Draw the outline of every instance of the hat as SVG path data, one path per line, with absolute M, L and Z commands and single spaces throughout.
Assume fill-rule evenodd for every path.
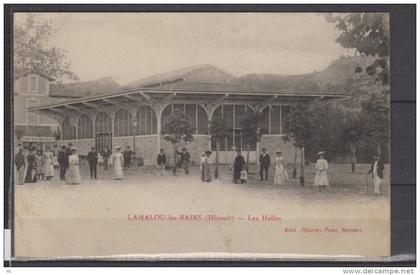
M 378 155 L 374 155 L 374 159 L 379 159 L 379 156 Z
M 282 153 L 282 151 L 280 150 L 276 150 L 276 153 Z
M 68 146 L 73 146 L 73 144 L 72 143 L 68 143 Z
M 91 147 L 91 150 L 94 150 L 95 148 L 96 147 Z
M 262 148 L 262 151 L 266 151 L 266 148 Z
M 321 151 L 316 154 L 319 156 L 327 154 L 326 153 L 326 151 Z
M 67 147 L 63 145 L 62 147 L 61 145 L 61 149 L 65 149 Z
M 70 150 L 73 151 L 77 151 L 79 149 L 76 147 L 74 147 Z
M 208 155 L 212 154 L 212 152 L 208 150 L 204 152 L 206 153 L 204 154 Z
M 120 150 L 122 148 L 120 146 L 116 146 L 115 148 L 116 150 Z
M 241 152 L 241 150 L 240 149 L 236 149 L 236 152 Z
M 183 151 L 187 150 L 187 148 L 185 147 L 183 147 L 182 150 Z
M 160 149 L 160 152 L 163 152 L 164 150 L 165 149 Z

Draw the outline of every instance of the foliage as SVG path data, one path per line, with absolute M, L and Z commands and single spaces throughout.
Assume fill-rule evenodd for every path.
M 293 145 L 297 147 L 302 148 L 308 144 L 310 144 L 311 137 L 313 136 L 315 132 L 314 117 L 311 111 L 310 104 L 308 103 L 300 103 L 293 106 L 290 113 L 284 122 L 285 126 L 288 130 L 288 133 L 282 137 L 285 142 L 292 142 Z
M 341 31 L 340 36 L 335 40 L 345 48 L 354 48 L 360 55 L 367 56 L 372 56 L 376 58 L 376 60 L 365 68 L 367 74 L 371 76 L 376 75 L 375 81 L 385 84 L 389 84 L 389 71 L 388 66 L 390 37 L 389 26 L 389 15 L 386 13 L 340 13 L 336 14 L 328 13 L 325 16 L 328 22 L 334 23 L 336 28 Z M 360 71 L 357 67 L 357 71 L 360 72 Z
M 390 106 L 387 95 L 376 94 L 371 96 L 370 98 L 362 103 L 362 109 L 360 115 L 360 119 L 362 126 L 363 131 L 362 133 L 363 139 L 365 144 L 370 144 L 370 150 L 375 152 L 381 154 L 384 159 L 388 158 L 389 133 L 390 115 Z
M 14 25 L 14 70 L 16 74 L 31 70 L 45 73 L 49 76 L 58 80 L 65 78 L 76 81 L 77 77 L 73 72 L 70 71 L 70 63 L 66 61 L 66 51 L 60 48 L 49 46 L 48 43 L 54 35 L 55 31 L 50 21 L 37 20 L 35 15 L 28 15 L 23 23 Z
M 261 124 L 264 120 L 264 116 L 262 112 L 249 112 L 241 122 L 241 126 L 243 138 L 244 143 L 249 147 L 250 145 L 260 141 L 262 135 L 261 130 Z
M 191 142 L 193 139 L 193 135 L 194 131 L 193 127 L 192 118 L 186 114 L 179 110 L 176 109 L 165 119 L 162 133 L 164 136 L 164 140 L 168 141 L 177 146 L 184 142 Z
M 227 121 L 223 119 L 217 118 L 212 121 L 210 127 L 210 134 L 213 141 L 219 142 L 223 141 L 225 138 L 232 134 L 232 128 L 228 123 Z

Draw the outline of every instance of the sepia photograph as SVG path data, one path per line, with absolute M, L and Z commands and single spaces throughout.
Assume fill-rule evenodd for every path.
M 14 12 L 13 17 L 12 117 L 14 259 L 82 259 L 159 260 L 225 260 L 348 259 L 382 258 L 391 256 L 390 181 L 391 162 L 390 149 L 390 13 L 290 12 L 211 12 Z

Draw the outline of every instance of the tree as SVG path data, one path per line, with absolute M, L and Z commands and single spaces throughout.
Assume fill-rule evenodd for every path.
M 341 31 L 340 36 L 335 40 L 345 48 L 353 48 L 361 55 L 368 56 L 372 56 L 376 58 L 373 63 L 366 67 L 366 73 L 371 76 L 376 75 L 375 81 L 385 84 L 389 84 L 389 46 L 390 42 L 389 21 L 389 14 L 385 13 L 327 13 L 325 16 L 328 22 L 334 23 L 336 28 Z M 355 72 L 357 73 L 361 72 L 361 67 L 355 68 Z
M 289 129 L 286 135 L 282 136 L 282 139 L 286 142 L 292 142 L 293 145 L 301 150 L 301 170 L 300 183 L 303 187 L 305 180 L 304 174 L 305 154 L 305 146 L 310 143 L 310 141 L 314 135 L 316 125 L 312 122 L 314 121 L 314 117 L 310 107 L 310 103 L 300 103 L 293 106 L 290 113 L 284 121 L 286 129 Z
M 356 155 L 357 150 L 359 142 L 362 137 L 362 127 L 361 121 L 359 117 L 359 113 L 353 114 L 355 113 L 347 113 L 343 122 L 343 127 L 341 132 L 341 136 L 340 140 L 342 141 L 343 151 L 350 150 L 351 154 L 351 167 L 352 173 L 355 173 L 355 167 L 357 162 Z
M 55 31 L 50 21 L 37 20 L 35 15 L 32 14 L 27 16 L 23 23 L 17 23 L 14 28 L 14 72 L 17 74 L 27 71 L 35 71 L 42 72 L 53 78 L 60 80 L 65 78 L 76 81 L 77 77 L 70 69 L 70 63 L 66 61 L 66 51 L 60 48 L 49 46 L 48 43 L 54 35 Z
M 361 133 L 366 144 L 374 144 L 375 149 L 370 149 L 377 152 L 376 153 L 383 157 L 387 157 L 388 153 L 389 135 L 389 97 L 386 95 L 382 95 L 374 94 L 366 101 L 362 102 L 362 106 L 360 114 L 360 122 L 362 126 L 362 133 Z
M 164 123 L 164 129 L 162 133 L 164 135 L 164 139 L 169 142 L 173 144 L 174 148 L 174 159 L 173 174 L 176 175 L 176 162 L 178 151 L 178 147 L 183 143 L 187 143 L 193 141 L 193 135 L 194 131 L 193 127 L 192 118 L 186 114 L 179 110 L 175 109 L 166 119 Z
M 215 177 L 217 180 L 218 176 L 218 164 L 219 160 L 218 159 L 220 148 L 220 142 L 224 141 L 232 132 L 232 128 L 228 123 L 228 122 L 223 119 L 221 119 L 217 118 L 212 121 L 210 125 L 210 132 L 211 138 L 216 144 L 216 151 L 215 172 Z
M 247 155 L 246 160 L 248 165 L 249 163 L 249 154 L 251 145 L 256 143 L 259 142 L 262 136 L 261 129 L 261 124 L 264 120 L 264 116 L 262 112 L 249 112 L 241 122 L 240 124 L 241 126 L 243 141 L 246 146 L 247 150 Z

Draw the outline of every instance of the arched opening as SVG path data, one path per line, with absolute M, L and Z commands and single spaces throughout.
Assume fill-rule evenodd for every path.
M 291 107 L 286 105 L 267 105 L 262 111 L 264 118 L 261 129 L 263 135 L 267 135 L 286 134 L 287 130 L 284 125 L 285 121 L 291 110 Z
M 243 105 L 223 104 L 216 108 L 213 114 L 212 120 L 220 119 L 224 119 L 229 125 L 232 129 L 232 133 L 224 141 L 220 143 L 220 151 L 232 151 L 234 148 L 244 150 L 248 150 L 243 138 L 241 126 L 241 122 L 246 116 L 250 112 L 254 112 L 251 107 L 247 105 Z M 256 149 L 256 143 L 251 143 L 249 150 L 254 152 Z M 216 150 L 216 142 L 212 140 L 211 145 L 212 151 Z
M 88 139 L 93 138 L 93 125 L 92 121 L 88 115 L 84 114 L 80 116 L 77 127 L 78 127 L 77 133 L 78 135 L 78 139 Z
M 147 105 L 140 105 L 137 109 L 136 116 L 136 120 L 137 122 L 135 130 L 136 135 L 146 135 L 157 134 L 157 119 L 156 114 L 153 108 Z
M 114 134 L 116 137 L 127 136 L 133 136 L 132 119 L 131 115 L 127 110 L 123 109 L 119 109 L 116 113 L 114 119 Z
M 109 146 L 107 147 L 112 148 L 112 122 L 110 116 L 104 112 L 101 112 L 97 114 L 95 122 L 95 145 L 98 151 L 99 151 L 103 150 L 104 146 Z
M 72 124 L 70 119 L 71 118 L 67 117 L 63 120 L 62 131 L 62 139 L 65 140 L 74 140 L 77 138 L 76 134 L 77 130 L 76 125 Z
M 194 130 L 194 134 L 208 134 L 208 116 L 206 111 L 201 105 L 197 104 L 171 104 L 166 106 L 162 113 L 161 123 L 162 127 L 164 127 L 166 119 L 175 109 L 179 110 L 190 116 L 192 120 Z

